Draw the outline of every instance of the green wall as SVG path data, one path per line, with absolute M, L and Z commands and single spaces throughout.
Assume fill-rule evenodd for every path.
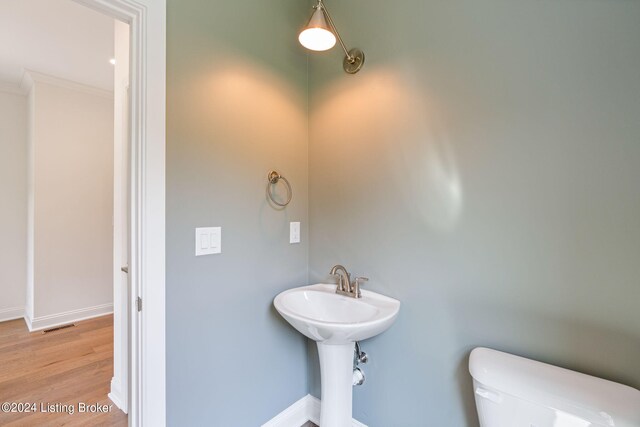
M 366 367 L 367 382 L 354 390 L 354 417 L 371 427 L 432 426 L 477 426 L 467 362 L 469 351 L 476 346 L 488 346 L 640 387 L 640 75 L 640 2 L 620 0 L 411 0 L 399 3 L 379 0 L 344 0 L 327 4 L 348 45 L 363 48 L 368 59 L 360 75 L 344 75 L 339 51 L 310 56 L 310 274 L 312 281 L 325 279 L 331 266 L 341 262 L 355 274 L 371 277 L 368 287 L 403 301 L 398 322 L 386 333 L 362 344 L 372 360 Z M 311 390 L 319 397 L 319 383 L 314 345 L 310 345 Z
M 488 346 L 640 387 L 640 185 L 640 3 L 633 0 L 410 0 L 400 3 L 367 0 L 329 1 L 329 7 L 348 44 L 362 48 L 368 56 L 364 69 L 355 77 L 343 74 L 339 49 L 309 55 L 297 44 L 296 31 L 308 17 L 310 2 L 277 0 L 273 2 L 168 0 L 167 249 L 167 385 L 169 425 L 258 426 L 310 391 L 319 396 L 316 349 L 274 313 L 271 299 L 283 289 L 325 279 L 332 264 L 343 263 L 355 274 L 371 277 L 368 288 L 398 298 L 404 303 L 397 323 L 386 333 L 362 344 L 370 356 L 366 384 L 354 390 L 354 416 L 371 427 L 477 426 L 467 358 L 473 346 Z M 290 208 L 278 212 L 267 205 L 264 192 L 266 171 L 277 167 L 293 182 L 294 198 Z M 193 228 L 201 226 L 223 226 L 223 254 L 205 257 L 193 257 Z M 303 244 L 288 245 L 288 222 L 300 220 Z
M 307 13 L 307 4 L 280 0 L 265 2 L 246 1 L 168 0 L 167 47 L 167 397 L 168 424 L 174 426 L 259 426 L 307 393 L 307 352 L 305 339 L 289 327 L 272 308 L 272 299 L 279 291 L 308 282 L 307 186 L 307 55 L 291 35 Z M 291 182 L 295 191 L 290 206 L 282 212 L 268 206 L 265 195 L 267 172 L 273 168 L 280 170 Z M 194 257 L 194 228 L 205 226 L 222 226 L 222 254 Z M 289 221 L 302 221 L 302 244 L 289 245 Z

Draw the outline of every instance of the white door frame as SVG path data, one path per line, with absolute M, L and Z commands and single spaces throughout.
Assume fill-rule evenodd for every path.
M 129 72 L 130 28 L 128 24 L 118 20 L 114 20 L 114 82 L 113 98 L 114 104 L 114 123 L 113 226 L 113 348 L 113 375 L 109 397 L 123 412 L 128 413 L 129 396 L 129 313 L 130 286 L 128 270 L 124 268 L 129 266 L 129 219 L 130 215 L 129 202 L 130 185 L 129 174 L 129 141 L 130 137 L 129 114 Z
M 166 0 L 74 0 L 80 3 L 130 24 L 130 123 L 131 127 L 130 150 L 130 228 L 130 312 L 129 347 L 130 361 L 129 384 L 129 426 L 165 427 L 166 422 L 165 287 L 165 134 L 166 66 Z M 137 310 L 137 297 L 142 299 L 142 312 Z

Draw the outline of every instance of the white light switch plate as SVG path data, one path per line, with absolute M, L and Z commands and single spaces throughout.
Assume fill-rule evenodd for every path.
M 290 243 L 300 243 L 300 222 L 290 222 Z
M 217 254 L 221 253 L 221 227 L 205 227 L 203 228 L 196 228 L 195 233 L 195 255 L 198 256 L 212 254 Z

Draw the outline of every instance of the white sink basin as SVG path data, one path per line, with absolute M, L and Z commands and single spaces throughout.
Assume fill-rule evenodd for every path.
M 353 376 L 354 342 L 370 338 L 387 330 L 396 319 L 400 306 L 400 301 L 366 290 L 362 290 L 362 299 L 336 294 L 337 284 L 316 284 L 287 290 L 281 293 L 274 298 L 274 306 L 285 319 L 302 334 L 317 342 L 321 375 L 321 406 L 320 425 L 326 427 L 352 427 L 352 386 Z
M 345 344 L 370 338 L 383 332 L 391 326 L 398 314 L 400 306 L 400 301 L 366 290 L 361 290 L 362 298 L 357 299 L 336 294 L 336 284 L 316 284 L 284 291 L 275 298 L 274 305 L 278 312 L 293 326 L 301 333 L 313 340 L 327 344 Z

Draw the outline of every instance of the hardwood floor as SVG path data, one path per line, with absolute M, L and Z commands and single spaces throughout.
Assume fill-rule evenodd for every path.
M 44 334 L 40 332 L 29 332 L 23 319 L 0 323 L 0 405 L 9 402 L 35 404 L 36 411 L 25 413 L 0 411 L 0 426 L 127 426 L 127 416 L 107 398 L 113 373 L 113 316 L 104 316 L 78 323 L 73 327 Z M 80 412 L 82 403 L 89 405 L 106 405 L 110 410 L 106 412 Z M 47 405 L 54 405 L 46 413 Z M 58 403 L 58 413 L 55 407 Z

